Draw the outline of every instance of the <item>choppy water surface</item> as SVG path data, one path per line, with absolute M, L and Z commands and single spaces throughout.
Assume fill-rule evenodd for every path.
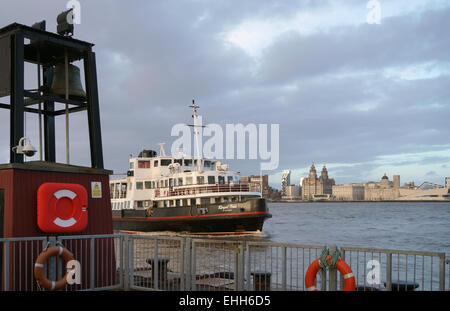
M 444 252 L 450 255 L 450 202 L 428 202 L 424 203 L 412 202 L 363 202 L 361 203 L 269 203 L 270 213 L 274 216 L 265 222 L 262 235 L 259 239 L 273 242 L 318 245 L 330 245 L 334 244 L 340 246 L 389 249 Z M 257 237 L 248 237 L 248 239 L 257 239 Z

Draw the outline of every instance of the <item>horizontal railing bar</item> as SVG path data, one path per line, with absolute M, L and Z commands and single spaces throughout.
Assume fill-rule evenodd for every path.
M 445 257 L 445 253 L 439 252 L 414 251 L 404 250 L 383 249 L 367 248 L 342 247 L 340 247 L 341 250 L 350 251 L 368 252 L 392 254 L 411 255 L 426 256 L 441 257 Z
M 276 247 L 285 247 L 296 248 L 315 249 L 323 249 L 326 245 L 319 246 L 317 245 L 306 245 L 300 244 L 282 243 L 262 242 L 249 241 L 248 240 L 247 245 L 257 246 Z
M 63 240 L 85 239 L 89 239 L 106 238 L 115 238 L 122 237 L 125 235 L 121 233 L 117 233 L 119 234 L 110 234 L 92 235 L 87 235 L 69 236 L 59 236 L 58 239 Z
M 165 236 L 161 236 L 145 235 L 140 235 L 132 234 L 128 236 L 133 239 L 139 239 L 152 240 L 159 239 L 174 240 L 179 241 L 184 239 L 184 237 Z
M 15 237 L 11 238 L 0 238 L 0 242 L 7 242 L 24 241 L 42 241 L 47 240 L 47 237 Z

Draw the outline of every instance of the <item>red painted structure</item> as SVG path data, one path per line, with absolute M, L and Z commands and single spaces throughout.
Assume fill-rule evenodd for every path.
M 4 189 L 4 220 L 3 237 L 23 237 L 46 236 L 53 234 L 46 233 L 39 229 L 37 222 L 37 191 L 42 184 L 50 182 L 63 183 L 75 183 L 84 186 L 88 193 L 89 219 L 86 229 L 79 234 L 87 235 L 102 234 L 109 234 L 113 233 L 109 188 L 109 174 L 112 172 L 107 170 L 73 166 L 55 163 L 41 162 L 30 162 L 21 164 L 17 163 L 0 165 L 0 189 Z M 92 198 L 91 185 L 93 181 L 102 183 L 102 198 Z
M 61 183 L 75 183 L 81 185 L 87 190 L 89 211 L 88 224 L 84 230 L 74 234 L 84 235 L 113 234 L 110 200 L 109 175 L 112 171 L 44 162 L 28 162 L 21 164 L 17 163 L 0 165 L 0 189 L 3 193 L 3 237 L 28 237 L 73 235 L 74 233 L 45 233 L 39 227 L 37 221 L 37 191 L 42 184 L 50 182 Z M 16 277 L 10 279 L 10 289 L 19 290 L 30 290 L 30 278 L 33 274 L 33 263 L 43 246 L 39 244 L 27 244 L 19 245 L 10 245 L 10 259 L 13 263 L 10 267 L 9 275 Z M 101 247 L 103 256 L 96 256 L 95 269 L 100 272 L 96 273 L 95 286 L 100 287 L 113 285 L 115 281 L 115 267 L 114 246 L 111 240 L 96 240 L 95 248 Z M 81 288 L 86 288 L 86 284 L 91 284 L 90 275 L 91 264 L 88 259 L 90 255 L 89 241 L 85 240 L 71 241 L 68 247 L 74 254 L 75 258 L 80 261 L 83 269 Z M 102 198 L 92 198 L 91 182 L 101 182 Z M 31 289 L 37 290 L 36 285 L 32 284 Z M 104 262 L 112 263 L 105 266 Z M 108 279 L 103 279 L 106 274 Z M 102 271 L 107 269 L 114 271 Z

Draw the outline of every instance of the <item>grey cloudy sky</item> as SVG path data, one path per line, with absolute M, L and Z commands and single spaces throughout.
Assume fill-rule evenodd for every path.
M 280 124 L 280 162 L 277 170 L 267 172 L 272 185 L 279 187 L 282 169 L 292 169 L 291 182 L 298 184 L 300 177 L 306 175 L 313 160 L 319 170 L 325 163 L 331 176 L 339 183 L 379 180 L 385 172 L 389 177 L 400 173 L 402 182 L 414 181 L 418 184 L 427 181 L 443 184 L 444 176 L 450 176 L 450 36 L 450 2 L 442 0 L 379 0 L 381 11 L 381 24 L 368 24 L 366 18 L 369 11 L 366 0 L 264 1 L 257 0 L 127 1 L 81 1 L 81 25 L 75 25 L 75 38 L 95 43 L 99 88 L 105 166 L 117 173 L 126 172 L 128 155 L 144 148 L 158 149 L 157 143 L 166 142 L 168 151 L 174 138 L 170 136 L 172 126 L 177 123 L 189 123 L 191 115 L 188 106 L 194 97 L 205 123 Z M 66 0 L 20 1 L 1 0 L 0 25 L 5 26 L 14 22 L 30 25 L 43 19 L 47 20 L 47 30 L 56 31 L 56 15 L 65 9 Z M 71 163 L 89 165 L 87 126 L 85 112 L 71 115 Z M 259 174 L 259 160 L 235 160 L 226 162 L 243 174 Z M 58 135 L 57 162 L 65 162 L 63 118 L 57 119 Z M 37 118 L 27 114 L 27 134 L 37 146 Z M 1 132 L 8 133 L 8 112 L 0 110 Z M 0 143 L 5 151 L 0 154 L 4 161 L 8 160 L 8 135 L 1 135 Z

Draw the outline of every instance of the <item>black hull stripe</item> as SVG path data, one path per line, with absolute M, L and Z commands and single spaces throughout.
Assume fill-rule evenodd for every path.
M 111 218 L 116 219 L 136 219 L 155 220 L 176 219 L 187 219 L 192 218 L 213 217 L 221 217 L 236 216 L 257 215 L 264 215 L 262 214 L 271 215 L 264 211 L 257 211 L 259 212 L 254 212 L 234 213 L 230 213 L 216 214 L 206 215 L 184 216 L 180 216 L 158 217 L 137 217 L 139 216 L 133 217 L 122 217 L 114 216 Z

